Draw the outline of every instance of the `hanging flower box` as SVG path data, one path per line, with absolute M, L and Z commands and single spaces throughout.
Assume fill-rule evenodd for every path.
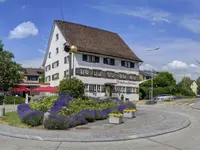
M 125 109 L 123 112 L 124 119 L 125 118 L 135 118 L 136 117 L 135 114 L 136 110 L 134 109 Z

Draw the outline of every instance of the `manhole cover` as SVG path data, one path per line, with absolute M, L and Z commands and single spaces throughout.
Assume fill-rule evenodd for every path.
M 79 130 L 88 130 L 90 128 L 88 127 L 77 127 L 74 129 Z

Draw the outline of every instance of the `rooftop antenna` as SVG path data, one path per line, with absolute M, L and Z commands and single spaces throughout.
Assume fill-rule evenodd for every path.
M 60 4 L 60 9 L 63 22 L 64 20 L 64 18 L 62 6 L 61 1 Z

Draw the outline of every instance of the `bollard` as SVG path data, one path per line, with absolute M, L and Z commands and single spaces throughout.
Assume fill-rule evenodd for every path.
M 5 107 L 2 107 L 0 110 L 0 117 L 5 116 Z

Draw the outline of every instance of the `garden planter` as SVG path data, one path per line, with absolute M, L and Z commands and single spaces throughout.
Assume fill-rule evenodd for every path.
M 135 118 L 135 112 L 124 112 L 123 114 L 124 118 Z
M 109 116 L 109 123 L 114 124 L 119 124 L 123 123 L 123 117 L 121 116 L 119 117 Z

